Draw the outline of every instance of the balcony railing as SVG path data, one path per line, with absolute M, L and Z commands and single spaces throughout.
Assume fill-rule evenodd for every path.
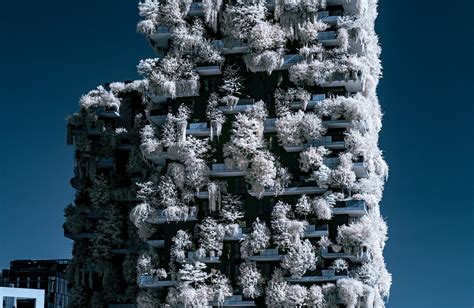
M 217 301 L 213 301 L 209 302 L 210 307 L 211 306 L 226 307 L 255 307 L 255 302 L 253 301 L 249 301 L 243 300 L 243 299 L 242 295 L 232 295 L 234 296 L 227 297 L 223 303 L 218 303 Z
M 208 127 L 208 123 L 204 122 L 199 122 L 201 123 L 190 123 L 188 129 L 187 127 L 186 133 L 187 135 L 200 136 L 209 136 L 210 134 L 210 128 Z
M 323 101 L 326 97 L 326 95 L 324 94 L 312 94 L 311 97 L 310 101 L 307 103 L 306 110 L 311 109 L 312 109 L 319 103 Z M 293 109 L 303 109 L 303 103 L 299 101 L 295 101 L 289 106 Z
M 279 195 L 292 195 L 313 194 L 317 194 L 324 193 L 326 190 L 316 186 L 295 186 L 291 187 L 288 187 L 284 188 L 282 192 L 279 193 Z M 276 192 L 273 190 L 265 190 L 260 196 L 266 197 L 269 196 L 275 196 Z M 257 192 L 250 190 L 248 192 L 251 196 L 256 197 L 260 195 Z
M 180 222 L 193 221 L 197 221 L 197 214 L 195 209 L 189 208 L 188 211 L 187 216 L 183 216 L 176 218 L 171 218 L 164 215 L 163 210 L 157 210 L 153 215 L 149 216 L 146 220 L 148 223 L 155 224 L 164 224 L 170 222 Z
M 237 105 L 232 108 L 228 106 L 220 106 L 219 109 L 220 110 L 225 114 L 232 114 L 241 113 L 246 111 L 252 107 L 254 106 L 254 99 L 239 99 L 239 101 Z
M 102 106 L 100 106 L 95 109 L 95 113 L 100 117 L 105 118 L 116 118 L 120 117 L 120 115 L 118 111 L 112 109 L 108 109 Z
M 338 19 L 341 16 L 331 16 L 329 11 L 321 11 L 317 13 L 318 19 L 323 22 L 330 25 L 337 25 Z
M 145 288 L 151 288 L 160 289 L 162 288 L 175 286 L 176 282 L 177 281 L 171 280 L 161 279 L 158 277 L 150 275 L 141 275 L 139 279 L 139 286 Z
M 334 208 L 332 209 L 334 215 L 348 215 L 352 217 L 359 217 L 365 215 L 367 212 L 366 202 L 363 200 L 347 200 L 339 202 L 338 202 Z
M 280 261 L 285 257 L 282 255 L 280 255 L 278 249 L 267 249 L 262 252 L 262 253 L 248 257 L 248 260 L 259 262 L 276 261 Z
M 351 262 L 358 263 L 364 262 L 368 260 L 369 258 L 368 252 L 364 251 L 353 251 L 349 252 L 345 251 L 336 252 L 332 251 L 328 248 L 324 248 L 326 249 L 322 249 L 322 257 L 325 259 L 338 259 L 340 258 L 350 260 Z
M 284 60 L 282 66 L 276 70 L 287 70 L 292 66 L 302 61 L 303 60 L 303 56 L 299 54 L 290 54 L 284 56 Z
M 244 176 L 246 172 L 241 169 L 235 168 L 230 168 L 223 163 L 219 163 L 215 164 L 212 164 L 212 167 L 210 171 L 210 176 L 215 177 L 229 177 Z
M 328 225 L 317 226 L 313 225 L 308 225 L 305 230 L 304 235 L 305 238 L 316 238 L 329 235 Z
M 195 252 L 187 252 L 187 255 L 185 259 L 184 260 L 180 260 L 179 262 L 184 263 L 193 263 L 197 261 L 208 264 L 213 264 L 220 263 L 220 258 L 217 256 L 212 256 L 198 257 Z
M 322 270 L 322 271 L 321 275 L 309 275 L 298 278 L 288 277 L 284 279 L 288 282 L 295 283 L 307 283 L 326 282 L 337 281 L 337 280 L 345 278 L 349 278 L 348 277 L 347 275 L 336 275 L 336 274 L 335 270 Z
M 210 43 L 225 55 L 226 54 L 236 54 L 247 53 L 249 49 L 248 44 L 244 43 L 241 41 L 237 39 L 229 38 L 223 38 L 225 39 L 218 40 L 214 40 Z
M 209 65 L 207 66 L 200 66 L 196 67 L 196 71 L 199 75 L 203 76 L 207 76 L 218 75 L 222 74 L 221 67 L 220 65 Z
M 163 248 L 165 244 L 165 240 L 148 240 L 147 243 L 151 246 L 157 248 Z
M 361 72 L 351 71 L 353 72 L 347 72 L 343 73 L 339 72 L 335 72 L 331 77 L 324 81 L 319 85 L 324 88 L 329 87 L 345 87 L 346 91 L 349 93 L 361 92 L 363 89 L 363 77 Z
M 345 142 L 343 141 L 332 141 L 332 136 L 323 136 L 323 137 L 316 139 L 315 139 L 304 144 L 298 144 L 288 145 L 284 146 L 284 149 L 288 152 L 300 152 L 304 150 L 304 149 L 312 146 L 314 147 L 323 146 L 329 149 L 345 149 Z
M 338 45 L 337 34 L 335 31 L 323 31 L 325 32 L 321 32 L 317 33 L 317 40 L 321 43 L 326 46 L 334 46 Z

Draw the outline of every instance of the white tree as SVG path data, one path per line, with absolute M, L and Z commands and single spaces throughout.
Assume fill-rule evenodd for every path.
M 228 279 L 225 275 L 219 273 L 215 273 L 210 276 L 210 280 L 211 288 L 213 294 L 213 298 L 217 301 L 218 305 L 223 305 L 225 298 L 230 296 L 234 293 L 233 292 L 232 288 Z
M 353 185 L 356 180 L 356 176 L 353 170 L 352 153 L 344 153 L 339 155 L 339 165 L 332 171 L 331 176 L 332 180 L 337 186 L 351 190 Z
M 187 231 L 182 230 L 178 230 L 177 234 L 172 238 L 173 245 L 171 247 L 170 253 L 172 257 L 176 259 L 177 260 L 184 260 L 184 259 L 186 255 L 186 251 L 191 248 L 192 245 L 191 236 Z
M 252 232 L 249 234 L 245 234 L 242 240 L 240 249 L 242 258 L 246 258 L 254 254 L 259 253 L 263 251 L 270 246 L 270 237 L 271 239 L 270 231 L 264 222 L 260 222 L 258 217 L 252 225 Z
M 291 206 L 288 204 L 281 201 L 278 201 L 273 208 L 272 213 L 272 218 L 273 240 L 275 244 L 279 247 L 283 249 L 288 249 L 293 246 L 297 242 L 299 242 L 303 235 L 308 224 L 307 221 L 301 221 L 294 219 L 289 218 L 294 214 L 291 211 Z
M 281 270 L 277 268 L 273 273 L 272 277 L 268 283 L 265 291 L 266 295 L 265 300 L 265 304 L 269 307 L 277 307 L 281 306 L 286 302 L 288 290 L 288 283 L 284 279 Z
M 359 298 L 363 296 L 364 291 L 364 287 L 363 283 L 355 279 L 351 278 L 344 278 L 337 281 L 338 294 L 342 301 L 346 304 L 347 308 L 355 308 L 359 301 Z
M 239 269 L 240 273 L 239 280 L 239 284 L 242 288 L 243 295 L 247 297 L 254 298 L 259 297 L 262 293 L 262 285 L 264 281 L 264 278 L 258 269 L 255 262 L 246 261 L 246 262 L 240 264 Z
M 293 243 L 290 247 L 281 264 L 282 268 L 288 269 L 292 276 L 292 277 L 299 278 L 303 276 L 308 270 L 312 270 L 316 269 L 316 265 L 317 259 L 314 248 L 311 243 L 307 238 L 306 240 Z
M 220 100 L 224 103 L 231 109 L 235 107 L 239 100 L 238 95 L 240 95 L 243 87 L 242 83 L 243 79 L 239 74 L 239 70 L 233 66 L 227 66 L 224 71 L 223 76 L 223 83 L 220 87 L 220 90 L 224 93 L 224 97 Z
M 292 284 L 294 285 L 288 285 L 286 301 L 286 307 L 303 307 L 305 306 L 305 302 L 307 302 L 308 293 L 308 289 L 305 287 L 301 285 L 297 284 Z
M 223 241 L 225 234 L 224 225 L 217 223 L 217 221 L 210 217 L 206 217 L 203 221 L 199 226 L 200 244 L 200 248 L 207 252 L 212 256 L 216 255 L 221 257 L 223 245 Z
M 206 108 L 206 115 L 210 122 L 210 131 L 211 129 L 210 137 L 212 141 L 214 134 L 218 137 L 221 135 L 222 126 L 226 119 L 224 114 L 218 107 L 218 101 L 219 99 L 217 93 L 211 93 L 208 100 L 208 104 Z
M 306 305 L 309 307 L 316 308 L 323 308 L 325 303 L 324 298 L 321 287 L 317 285 L 313 285 L 309 288 L 308 293 Z
M 80 106 L 85 109 L 96 107 L 104 107 L 111 108 L 117 111 L 120 109 L 121 100 L 114 95 L 111 91 L 107 91 L 103 86 L 98 86 L 97 89 L 91 91 L 84 95 L 80 99 Z
M 324 164 L 324 159 L 331 151 L 322 146 L 317 147 L 310 147 L 300 153 L 300 168 L 302 171 L 309 172 L 313 170 L 317 170 L 321 166 Z
M 311 202 L 310 198 L 305 195 L 302 195 L 298 200 L 298 201 L 295 206 L 295 212 L 301 215 L 305 216 L 311 213 L 312 209 Z

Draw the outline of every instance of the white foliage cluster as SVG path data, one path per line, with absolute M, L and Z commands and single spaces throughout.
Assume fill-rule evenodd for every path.
M 107 91 L 103 86 L 98 86 L 95 90 L 91 90 L 91 91 L 81 97 L 79 103 L 82 108 L 87 109 L 94 107 L 104 107 L 111 108 L 117 111 L 119 110 L 121 102 L 119 98 L 111 91 Z
M 243 295 L 250 298 L 255 298 L 259 297 L 262 293 L 262 285 L 264 281 L 264 278 L 257 268 L 256 263 L 247 261 L 240 264 L 239 271 L 240 271 L 239 282 L 242 288 Z
M 242 258 L 246 258 L 252 255 L 263 252 L 265 249 L 269 247 L 270 243 L 271 235 L 270 231 L 265 222 L 262 222 L 257 218 L 255 222 L 252 225 L 252 232 L 248 234 L 245 234 L 240 246 L 241 254 Z
M 138 73 L 144 77 L 147 81 L 147 91 L 150 95 L 171 97 L 195 95 L 199 92 L 199 75 L 195 72 L 193 63 L 183 57 L 169 55 L 162 59 L 157 58 L 151 59 L 141 60 L 137 67 Z
M 326 130 L 322 123 L 321 119 L 313 113 L 306 113 L 301 110 L 294 113 L 288 112 L 277 119 L 276 124 L 277 134 L 280 142 L 283 146 L 298 145 L 302 144 L 307 141 L 317 139 L 323 135 Z
M 159 26 L 171 28 L 184 23 L 184 18 L 189 10 L 192 1 L 170 0 L 162 4 L 157 0 L 146 0 L 138 4 L 139 14 L 143 19 L 137 24 L 137 31 L 146 35 L 153 35 Z

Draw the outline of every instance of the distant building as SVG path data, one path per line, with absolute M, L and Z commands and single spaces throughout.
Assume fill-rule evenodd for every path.
M 40 308 L 45 305 L 45 295 L 44 290 L 37 290 L 22 288 L 0 287 L 0 299 L 3 308 Z
M 15 288 L 34 289 L 41 289 L 45 291 L 44 298 L 44 308 L 63 308 L 67 307 L 68 299 L 68 284 L 65 277 L 66 269 L 70 261 L 64 258 L 59 260 L 15 260 L 10 262 L 10 269 L 3 270 L 0 279 L 0 286 Z M 28 304 L 24 307 L 30 307 Z

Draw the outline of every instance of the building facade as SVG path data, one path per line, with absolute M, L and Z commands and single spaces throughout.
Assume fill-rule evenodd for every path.
M 386 225 L 380 214 L 379 205 L 388 168 L 377 145 L 381 122 L 381 112 L 375 89 L 381 74 L 380 51 L 374 25 L 377 14 L 377 0 L 314 0 L 310 1 L 264 0 L 211 1 L 193 2 L 184 0 L 148 1 L 139 4 L 140 21 L 137 27 L 157 53 L 157 58 L 141 60 L 136 68 L 143 79 L 100 86 L 80 98 L 80 110 L 69 118 L 68 142 L 75 145 L 75 176 L 70 182 L 77 191 L 75 202 L 66 209 L 65 234 L 75 241 L 70 273 L 72 278 L 71 307 L 104 307 L 110 304 L 135 304 L 139 307 L 180 306 L 359 307 L 383 307 L 391 285 L 391 275 L 387 272 L 382 254 L 386 238 Z
M 10 262 L 10 269 L 6 269 L 2 271 L 2 286 L 11 288 L 30 289 L 39 289 L 44 290 L 44 308 L 64 308 L 68 306 L 68 283 L 66 277 L 66 270 L 70 260 L 64 259 L 58 260 L 15 260 Z

